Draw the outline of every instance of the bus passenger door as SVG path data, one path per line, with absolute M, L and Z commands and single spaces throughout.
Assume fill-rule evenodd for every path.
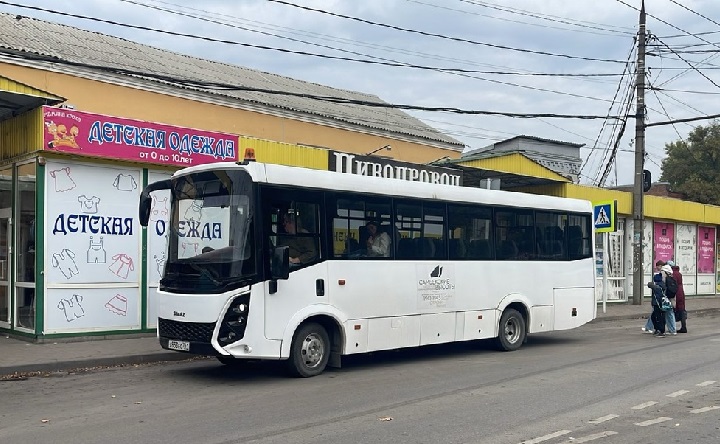
M 282 339 L 290 321 L 299 311 L 313 304 L 325 304 L 328 300 L 327 266 L 324 262 L 321 231 L 323 225 L 321 215 L 322 193 L 305 191 L 301 193 L 284 189 L 265 188 L 263 192 L 263 232 L 268 234 L 267 245 L 269 252 L 278 246 L 288 246 L 290 255 L 290 273 L 288 279 L 265 283 L 264 330 L 266 339 Z

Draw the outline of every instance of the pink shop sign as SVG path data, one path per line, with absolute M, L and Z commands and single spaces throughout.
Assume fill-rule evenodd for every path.
M 44 146 L 46 150 L 83 155 L 168 165 L 189 166 L 221 161 L 236 161 L 238 137 L 234 135 L 102 115 L 45 106 L 43 110 L 44 122 Z
M 714 266 L 715 264 L 715 228 L 700 226 L 698 229 L 697 270 L 698 274 L 710 274 L 715 272 Z

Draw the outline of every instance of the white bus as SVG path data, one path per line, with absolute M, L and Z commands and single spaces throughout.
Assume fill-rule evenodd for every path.
M 520 193 L 371 177 L 246 161 L 202 165 L 179 170 L 169 179 L 149 184 L 140 196 L 140 224 L 148 226 L 154 192 L 169 193 L 171 205 L 167 233 L 167 258 L 157 295 L 158 335 L 162 348 L 216 357 L 226 365 L 245 359 L 286 360 L 291 371 L 303 378 L 320 374 L 328 365 L 339 367 L 342 355 L 472 340 L 493 338 L 500 350 L 517 350 L 531 333 L 570 329 L 591 321 L 596 316 L 592 207 L 589 201 Z

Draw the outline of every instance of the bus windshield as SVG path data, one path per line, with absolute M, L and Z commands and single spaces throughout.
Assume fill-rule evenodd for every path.
M 168 256 L 160 286 L 164 291 L 191 293 L 218 293 L 247 285 L 256 274 L 258 260 L 255 253 L 252 231 L 253 206 L 252 201 L 252 179 L 242 170 L 214 170 L 180 176 L 172 179 L 170 220 L 168 234 Z

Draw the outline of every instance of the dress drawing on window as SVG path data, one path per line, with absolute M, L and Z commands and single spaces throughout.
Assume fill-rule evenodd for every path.
M 97 239 L 93 236 L 91 236 L 89 242 L 89 247 L 87 251 L 87 263 L 106 263 L 106 258 L 107 254 L 103 246 L 103 238 L 102 236 Z
M 65 167 L 56 170 L 52 170 L 48 173 L 54 180 L 54 186 L 56 192 L 63 192 L 71 190 L 75 188 L 76 184 L 70 175 L 70 167 Z
M 119 316 L 127 316 L 128 302 L 126 297 L 117 293 L 116 295 L 105 304 L 105 308 L 111 312 Z
M 59 302 L 57 306 L 64 314 L 67 322 L 71 322 L 85 315 L 85 311 L 81 304 L 84 297 L 78 294 L 74 294 L 69 298 L 62 298 Z
M 78 201 L 80 204 L 80 211 L 85 214 L 96 214 L 98 211 L 98 204 L 100 203 L 100 199 L 95 196 L 88 198 L 85 194 L 78 196 Z
M 109 270 L 112 271 L 115 275 L 126 280 L 130 272 L 134 270 L 134 264 L 132 259 L 129 255 L 122 253 L 118 254 L 115 254 L 112 258 L 113 261 L 109 267 Z
M 115 178 L 112 186 L 120 191 L 132 191 L 138 188 L 138 186 L 133 176 L 129 174 L 120 173 Z
M 71 250 L 67 249 L 63 249 L 58 253 L 53 254 L 51 260 L 52 266 L 60 271 L 66 279 L 70 279 L 74 275 L 78 275 L 79 271 L 76 263 L 74 259 L 75 255 Z

